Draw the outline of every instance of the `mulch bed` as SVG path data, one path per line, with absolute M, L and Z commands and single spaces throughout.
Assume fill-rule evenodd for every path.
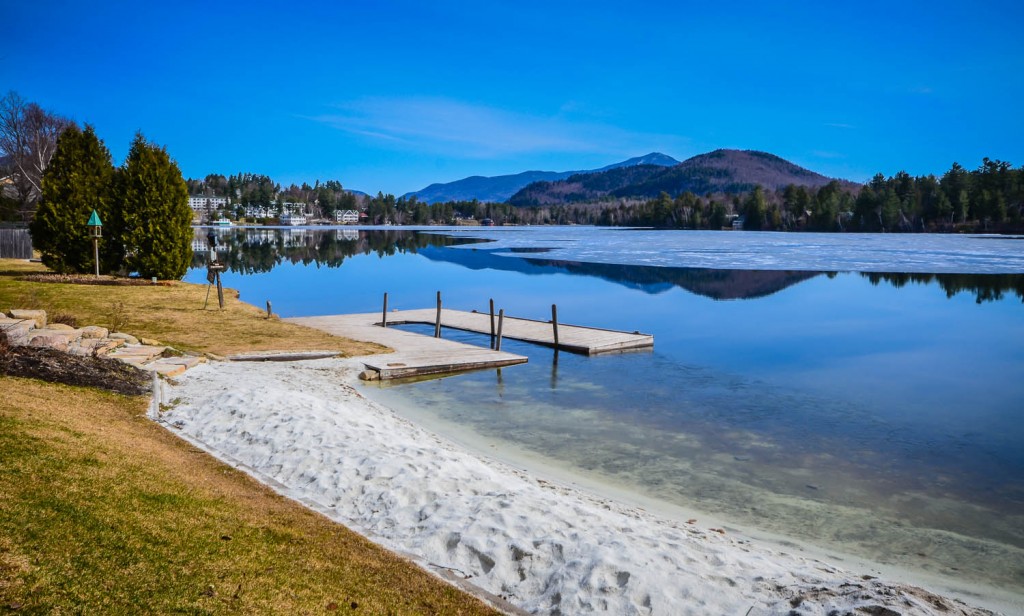
M 10 345 L 0 333 L 0 376 L 13 376 L 31 378 L 70 385 L 94 387 L 126 395 L 143 395 L 151 392 L 151 374 L 113 358 L 76 356 L 52 349 Z
M 148 279 L 139 278 L 117 277 L 108 275 L 94 276 L 96 275 L 46 273 L 28 275 L 19 277 L 18 280 L 33 282 L 98 285 L 125 286 L 170 286 L 172 281 L 159 281 L 155 283 Z

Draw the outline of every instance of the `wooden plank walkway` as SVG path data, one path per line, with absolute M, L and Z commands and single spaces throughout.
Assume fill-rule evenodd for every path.
M 650 348 L 654 345 L 653 335 L 636 332 L 626 332 L 558 323 L 558 349 L 574 353 L 589 355 Z M 504 316 L 501 337 L 518 340 L 555 348 L 552 322 Z M 441 313 L 441 326 L 450 328 L 490 335 L 490 314 L 443 309 Z M 410 323 L 435 325 L 436 309 L 419 309 L 388 312 L 388 325 Z
M 289 318 L 285 320 L 351 339 L 377 343 L 394 349 L 394 353 L 360 357 L 360 361 L 369 369 L 377 372 L 381 380 L 449 373 L 479 369 L 503 367 L 527 362 L 527 357 L 419 334 L 379 326 L 381 313 Z

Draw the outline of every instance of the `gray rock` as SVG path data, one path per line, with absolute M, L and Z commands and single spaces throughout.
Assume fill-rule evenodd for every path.
M 45 348 L 49 348 L 60 351 L 66 352 L 69 347 L 68 337 L 57 335 L 40 334 L 32 337 L 29 341 L 29 346 Z
M 0 335 L 5 335 L 9 344 L 15 346 L 19 346 L 27 344 L 29 340 L 28 330 L 17 328 L 4 329 L 0 328 Z
M 7 317 L 0 317 L 0 331 L 4 331 L 9 333 L 15 330 L 26 332 L 35 327 L 35 321 L 33 320 L 5 318 Z
M 41 329 L 32 329 L 28 331 L 29 338 L 33 338 L 37 336 L 44 336 L 61 337 L 70 343 L 77 341 L 82 337 L 79 331 L 72 328 L 65 329 L 59 328 L 48 327 Z
M 76 355 L 87 356 L 91 356 L 95 355 L 100 356 L 105 355 L 114 349 L 124 344 L 124 340 L 112 340 L 104 338 L 84 338 L 69 347 L 69 352 Z
M 35 321 L 36 327 L 39 328 L 45 328 L 47 324 L 47 315 L 45 310 L 28 310 L 16 309 L 9 312 L 10 316 L 15 319 L 29 319 Z
M 135 337 L 129 334 L 118 332 L 109 333 L 107 337 L 111 339 L 116 339 L 125 341 L 125 343 L 130 344 L 139 344 L 139 340 Z
M 107 338 L 109 333 L 107 328 L 99 326 L 87 326 L 82 328 L 81 327 L 82 338 L 87 339 L 98 339 Z

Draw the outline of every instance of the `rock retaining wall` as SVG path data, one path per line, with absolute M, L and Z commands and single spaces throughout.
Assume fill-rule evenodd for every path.
M 46 348 L 81 356 L 105 356 L 117 359 L 142 369 L 168 376 L 175 376 L 193 366 L 206 361 L 205 357 L 180 353 L 154 340 L 144 339 L 145 345 L 137 338 L 128 334 L 109 331 L 106 327 L 92 326 L 76 328 L 63 324 L 48 324 L 46 311 L 40 310 L 26 310 L 16 309 L 0 314 L 0 335 L 5 336 L 10 344 L 16 346 L 23 345 Z

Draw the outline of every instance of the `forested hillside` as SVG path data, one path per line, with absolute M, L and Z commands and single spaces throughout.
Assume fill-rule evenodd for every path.
M 638 165 L 669 166 L 676 165 L 680 161 L 661 153 L 653 152 L 646 155 L 632 158 L 592 170 L 555 172 L 551 171 L 527 171 L 515 174 L 486 177 L 482 176 L 473 176 L 447 183 L 435 183 L 423 189 L 403 195 L 407 199 L 415 198 L 428 203 L 438 203 L 456 201 L 476 201 L 504 202 L 524 187 L 536 182 L 552 182 L 572 176 L 587 174 L 598 174 L 605 171 Z
M 673 197 L 689 192 L 696 194 L 749 192 L 756 186 L 771 189 L 779 189 L 791 184 L 800 186 L 819 187 L 829 183 L 831 179 L 768 153 L 753 151 L 727 150 L 722 149 L 696 156 L 671 167 L 637 166 L 628 172 L 618 169 L 586 175 L 575 175 L 564 180 L 531 184 L 509 199 L 513 205 L 546 205 L 591 202 L 621 198 L 654 198 L 663 192 Z M 841 182 L 853 188 L 853 183 Z

